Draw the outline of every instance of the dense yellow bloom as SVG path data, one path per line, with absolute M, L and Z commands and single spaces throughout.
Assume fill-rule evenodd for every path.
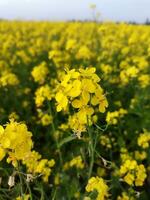
M 124 176 L 124 181 L 130 185 L 132 185 L 134 181 L 134 175 L 130 173 L 127 173 L 125 177 Z
M 70 128 L 72 128 L 76 133 L 78 132 L 80 136 L 80 133 L 86 130 L 85 126 L 86 124 L 90 125 L 92 124 L 91 117 L 94 113 L 94 109 L 91 107 L 88 106 L 81 108 L 77 113 L 72 116 L 69 117 L 69 124 Z
M 0 155 L 1 167 L 7 172 L 18 172 L 15 180 L 14 191 L 18 191 L 16 195 L 18 200 L 23 198 L 27 200 L 31 198 L 26 190 L 26 184 L 23 183 L 23 197 L 18 195 L 19 183 L 18 171 L 23 176 L 31 175 L 34 179 L 30 191 L 34 193 L 32 198 L 38 199 L 41 191 L 33 191 L 35 187 L 40 189 L 38 182 L 41 181 L 40 186 L 45 181 L 42 194 L 42 198 L 51 198 L 90 199 L 95 200 L 94 195 L 98 194 L 97 199 L 115 199 L 122 200 L 131 200 L 141 198 L 148 198 L 147 190 L 148 186 L 149 174 L 149 155 L 150 139 L 148 130 L 140 132 L 144 127 L 149 127 L 149 117 L 150 55 L 150 27 L 145 25 L 129 25 L 125 23 L 114 24 L 110 22 L 102 23 L 88 22 L 84 23 L 78 22 L 25 22 L 0 20 L 0 95 L 1 99 L 0 108 L 1 122 L 5 123 L 10 118 L 11 122 L 0 127 Z M 106 177 L 111 186 L 112 196 L 108 196 L 108 188 L 104 180 L 96 177 L 91 177 L 89 186 L 91 194 L 84 193 L 82 186 L 85 182 L 93 149 L 94 163 L 92 174 L 96 174 L 101 177 Z M 49 177 L 53 171 L 55 161 L 51 158 L 52 154 L 57 162 L 54 177 L 49 182 Z M 24 122 L 19 124 L 11 119 L 19 120 L 25 120 L 34 134 L 29 132 Z M 4 172 L 0 178 L 0 184 L 5 187 L 7 179 Z M 105 113 L 108 106 L 107 95 L 109 99 L 110 108 L 106 114 L 106 122 L 116 126 L 105 126 Z M 74 141 L 75 135 L 80 139 L 82 132 L 91 132 L 79 141 Z M 40 152 L 45 152 L 46 159 L 33 149 L 33 142 Z M 123 182 L 124 189 L 114 182 L 118 179 Z M 16 198 L 14 192 L 7 190 L 12 199 Z M 71 184 L 67 185 L 68 193 L 62 191 L 69 180 Z M 97 158 L 105 155 L 107 160 Z M 116 166 L 121 162 L 120 171 Z M 93 12 L 96 6 L 91 5 Z M 7 170 L 7 165 L 13 169 Z M 2 198 L 7 199 L 3 193 Z M 130 191 L 132 187 L 136 191 Z M 70 175 L 75 175 L 73 179 Z
M 54 166 L 55 162 L 54 160 L 41 159 L 41 155 L 38 153 L 34 151 L 32 151 L 33 143 L 31 137 L 32 137 L 32 133 L 28 131 L 27 126 L 23 123 L 18 123 L 13 120 L 10 120 L 10 123 L 7 124 L 5 130 L 1 125 L 0 128 L 0 160 L 2 160 L 8 154 L 7 161 L 9 163 L 11 162 L 14 167 L 18 167 L 18 161 L 22 161 L 22 163 L 26 165 L 28 172 L 36 175 L 37 174 L 41 174 L 44 181 L 47 182 L 49 177 L 51 173 L 51 168 Z
M 33 151 L 31 152 L 29 152 L 31 153 L 27 155 L 23 161 L 23 163 L 27 166 L 27 170 L 28 172 L 34 174 L 32 175 L 36 175 L 38 174 L 42 175 L 42 177 L 43 181 L 48 182 L 48 178 L 51 174 L 52 169 L 51 169 L 55 164 L 55 162 L 52 158 L 51 160 L 45 159 L 41 159 L 41 155 L 37 152 Z
M 47 66 L 46 62 L 43 62 L 39 65 L 34 67 L 31 73 L 36 83 L 37 82 L 41 84 L 43 84 L 45 81 L 47 74 L 48 76 L 49 71 L 47 67 Z
M 121 196 L 119 196 L 118 195 L 117 200 L 135 200 L 135 198 L 133 196 L 129 195 L 125 192 L 122 192 Z
M 143 151 L 137 151 L 137 150 L 133 152 L 127 152 L 129 151 L 125 148 L 121 148 L 120 155 L 122 163 L 123 162 L 125 162 L 127 160 L 132 160 L 134 156 L 135 160 L 140 161 L 141 161 L 147 158 L 147 152 Z
M 111 112 L 107 112 L 107 114 L 106 119 L 107 123 L 112 124 L 114 125 L 118 123 L 118 120 L 124 116 L 126 113 L 127 115 L 127 110 L 120 108 L 122 109 L 120 109 L 117 111 Z
M 54 63 L 56 66 L 56 67 L 60 67 L 65 65 L 65 64 L 70 62 L 70 57 L 68 53 L 66 52 L 64 52 L 58 49 L 53 49 L 55 50 L 51 50 L 49 53 L 49 59 L 52 59 Z
M 143 160 L 147 158 L 147 153 L 145 151 L 139 152 L 140 151 L 135 151 L 135 159 L 138 160 Z
M 79 59 L 87 59 L 87 60 L 92 58 L 93 56 L 92 52 L 90 50 L 87 46 L 81 46 L 78 51 L 76 56 L 78 60 Z
M 74 39 L 69 39 L 66 44 L 66 50 L 74 50 L 72 49 L 76 48 L 76 43 L 78 42 Z
M 120 175 L 122 176 L 124 181 L 130 185 L 136 184 L 134 185 L 136 186 L 141 186 L 143 185 L 145 180 L 147 176 L 146 174 L 146 170 L 143 164 L 138 165 L 136 161 L 137 160 L 127 160 L 122 164 L 124 165 L 121 165 L 120 171 Z
M 102 71 L 105 75 L 110 75 L 113 70 L 113 67 L 109 66 L 111 65 L 106 65 L 102 64 L 100 67 Z
M 45 100 L 51 100 L 52 96 L 51 94 L 51 90 L 49 86 L 47 85 L 45 85 L 40 87 L 36 90 L 35 95 L 35 103 L 37 107 L 38 107 L 42 106 Z
M 120 74 L 120 78 L 123 85 L 129 84 L 127 83 L 131 80 L 129 79 L 132 79 L 138 76 L 139 70 L 137 67 L 133 66 L 132 67 L 128 67 L 128 68 L 121 71 Z
M 99 85 L 100 78 L 95 73 L 96 69 L 92 67 L 92 68 L 81 69 L 77 70 L 73 69 L 69 71 L 64 75 L 60 84 L 57 92 L 55 98 L 57 102 L 57 110 L 58 112 L 62 110 L 67 110 L 67 109 L 70 104 L 73 108 L 77 109 L 77 112 L 72 116 L 70 116 L 69 120 L 69 124 L 71 128 L 75 130 L 75 132 L 80 133 L 85 130 L 85 125 L 90 124 L 92 124 L 92 115 L 93 115 L 95 111 L 95 107 L 98 106 L 99 108 L 99 112 L 105 112 L 106 108 L 108 107 L 108 103 L 106 98 L 103 92 L 103 90 Z
M 75 157 L 71 160 L 69 164 L 71 168 L 72 167 L 74 166 L 79 169 L 83 169 L 84 168 L 84 164 L 82 160 L 81 156 L 76 156 L 78 157 Z
M 56 100 L 58 104 L 57 108 L 57 112 L 59 112 L 63 109 L 66 110 L 68 104 L 68 100 L 67 97 L 63 94 L 64 93 L 60 91 L 60 92 L 57 93 L 55 97 Z
M 103 179 L 98 177 L 91 177 L 88 181 L 88 183 L 86 187 L 86 191 L 89 192 L 91 192 L 95 190 L 99 193 L 98 194 L 96 200 L 104 200 L 109 196 L 108 191 L 108 187 Z
M 139 84 L 140 84 L 142 88 L 144 88 L 150 85 L 150 75 L 146 74 L 143 74 L 138 77 Z
M 64 167 L 63 165 L 64 169 L 64 170 L 68 170 L 69 168 L 76 167 L 78 169 L 83 169 L 84 168 L 84 164 L 81 156 L 77 156 L 75 157 L 71 160 L 70 161 L 65 163 Z
M 8 162 L 12 162 L 13 165 L 16 166 L 18 160 L 23 160 L 28 153 L 30 153 L 33 144 L 31 139 L 32 133 L 27 130 L 27 126 L 26 125 L 22 123 L 18 123 L 12 120 L 11 120 L 9 124 L 8 123 L 6 127 L 2 132 L 2 126 L 1 129 L 0 140 L 0 144 L 1 148 L 7 152 L 8 156 L 7 160 Z
M 150 139 L 150 133 L 145 130 L 144 133 L 140 134 L 138 138 L 138 142 L 137 140 L 138 145 L 145 149 L 149 147 Z
M 17 77 L 14 73 L 8 72 L 9 73 L 4 73 L 0 78 L 0 86 L 3 86 L 4 87 L 8 85 L 8 86 L 11 85 L 9 86 L 13 85 L 12 86 L 20 84 L 19 83 L 19 81 Z

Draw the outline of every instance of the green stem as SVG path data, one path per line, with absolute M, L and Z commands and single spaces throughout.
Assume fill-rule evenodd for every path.
M 94 152 L 92 152 L 90 161 L 90 165 L 88 175 L 88 180 L 90 178 L 92 173 L 94 162 Z
M 57 189 L 55 189 L 54 194 L 52 198 L 52 200 L 55 200 L 57 191 Z
M 21 196 L 22 198 L 24 194 L 23 193 L 23 181 L 22 176 L 20 172 L 19 162 L 18 164 L 18 174 L 20 182 L 20 188 L 21 192 Z
M 94 162 L 94 144 L 91 131 L 89 125 L 88 128 L 88 132 L 90 141 L 89 142 L 89 150 L 90 156 L 89 154 L 90 158 L 90 163 L 88 175 L 88 180 L 90 178 L 92 173 Z
M 59 146 L 57 138 L 56 140 L 56 144 L 59 156 L 59 158 L 61 166 L 63 165 L 63 161 L 61 152 Z M 48 103 L 48 106 L 50 115 L 53 117 L 52 112 L 51 106 L 49 101 Z M 56 131 L 55 125 L 53 120 L 52 124 L 52 128 L 54 135 Z
M 31 189 L 29 184 L 26 180 L 27 187 L 30 195 L 30 200 L 33 200 L 32 195 Z
M 96 134 L 94 134 L 95 139 L 93 139 L 93 134 L 92 134 L 89 126 L 88 126 L 89 140 L 90 138 L 89 145 L 90 159 L 90 163 L 88 175 L 88 179 L 91 177 L 94 163 L 95 151 L 97 143 L 98 131 L 96 131 Z

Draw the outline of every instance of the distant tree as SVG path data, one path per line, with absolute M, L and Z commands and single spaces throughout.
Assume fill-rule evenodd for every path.
M 149 18 L 147 18 L 145 23 L 146 25 L 150 25 L 150 21 Z

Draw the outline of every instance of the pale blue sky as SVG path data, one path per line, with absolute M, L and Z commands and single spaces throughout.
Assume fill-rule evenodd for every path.
M 116 20 L 125 21 L 134 20 L 140 22 L 144 22 L 146 18 L 150 18 L 150 0 L 0 0 L 0 18 L 11 19 L 23 19 L 27 20 L 31 19 L 36 20 L 57 20 L 80 19 L 90 19 L 92 18 L 91 14 L 91 10 L 89 8 L 89 4 L 94 3 L 97 5 L 97 10 L 101 13 L 103 20 Z

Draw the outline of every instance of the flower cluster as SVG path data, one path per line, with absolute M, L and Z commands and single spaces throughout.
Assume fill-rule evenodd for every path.
M 127 110 L 126 110 L 122 108 L 117 111 L 111 112 L 109 112 L 111 111 L 107 112 L 106 120 L 108 124 L 113 124 L 113 125 L 117 124 L 120 118 L 122 118 L 126 113 L 127 115 Z
M 145 88 L 150 85 L 150 76 L 147 74 L 141 74 L 138 78 L 139 83 L 143 89 L 144 88 Z
M 120 171 L 120 175 L 122 176 L 124 181 L 130 185 L 136 184 L 134 185 L 136 186 L 143 186 L 145 180 L 147 176 L 146 174 L 146 170 L 143 164 L 138 165 L 137 161 L 135 160 L 127 160 L 122 164 L 124 165 L 121 165 Z
M 138 76 L 139 70 L 139 69 L 134 66 L 131 67 L 130 65 L 128 68 L 121 71 L 120 74 L 120 78 L 123 85 L 129 84 L 127 83 L 131 80 L 129 79 L 132 79 Z
M 65 163 L 64 168 L 66 170 L 70 169 L 68 168 L 76 167 L 78 169 L 83 169 L 84 168 L 84 164 L 81 156 L 77 156 L 75 157 L 71 160 L 70 161 Z
M 105 195 L 105 199 L 119 199 L 127 200 L 132 198 L 145 200 L 149 200 L 149 191 L 150 153 L 150 139 L 149 135 L 150 125 L 150 94 L 150 26 L 108 22 L 104 23 L 86 22 L 30 22 L 0 20 L 0 121 L 5 126 L 0 126 L 0 182 L 2 199 L 12 198 L 25 199 L 90 199 L 95 200 L 96 193 L 100 199 L 101 181 L 95 177 L 93 183 L 96 190 L 87 195 L 83 188 L 87 180 L 87 176 L 97 176 L 108 179 L 110 197 Z M 96 5 L 91 5 L 96 20 Z M 83 132 L 87 132 L 81 140 L 77 140 Z M 19 175 L 22 176 L 23 184 L 20 184 Z M 33 179 L 32 183 L 28 182 L 29 178 Z M 6 191 L 7 184 L 11 189 Z M 109 101 L 109 109 L 105 113 Z M 39 149 L 40 154 L 34 150 Z M 29 126 L 30 132 L 25 124 Z M 17 123 L 19 119 L 22 123 Z M 55 159 L 55 169 L 53 169 Z M 10 123 L 6 123 L 10 119 Z
M 115 138 L 111 137 L 113 136 L 105 135 L 101 135 L 100 138 L 100 144 L 108 149 L 111 149 L 113 145 L 114 143 L 115 145 Z
M 31 149 L 33 145 L 31 137 L 32 137 L 32 133 L 27 130 L 27 126 L 26 125 L 22 123 L 18 123 L 12 120 L 7 124 L 5 130 L 1 125 L 0 130 L 0 145 L 1 157 L 0 155 L 1 160 L 5 157 L 6 153 L 8 156 L 7 161 L 12 163 L 15 166 L 17 166 L 17 161 L 22 160 L 31 152 Z
M 74 69 L 66 72 L 68 73 L 64 75 L 60 84 L 57 92 L 55 98 L 57 102 L 57 111 L 59 112 L 62 110 L 67 110 L 69 105 L 70 105 L 75 109 L 77 109 L 77 112 L 72 116 L 70 120 L 70 124 L 71 128 L 75 129 L 76 132 L 85 130 L 85 125 L 86 125 L 92 121 L 92 116 L 94 115 L 95 111 L 95 107 L 98 106 L 99 108 L 99 112 L 105 112 L 106 108 L 107 108 L 108 104 L 106 97 L 103 91 L 103 90 L 98 83 L 99 83 L 100 79 L 95 73 L 96 69 L 92 67 L 92 68 L 81 69 L 77 70 Z
M 35 103 L 37 107 L 38 107 L 42 106 L 45 100 L 51 100 L 52 96 L 51 95 L 51 90 L 49 86 L 48 85 L 44 85 L 40 87 L 36 90 L 35 95 Z
M 53 167 L 55 163 L 56 162 L 52 159 L 53 160 L 42 159 L 40 154 L 34 151 L 32 151 L 33 143 L 31 137 L 32 137 L 32 133 L 28 131 L 27 127 L 24 123 L 20 123 L 16 122 L 12 119 L 6 126 L 5 130 L 2 125 L 1 127 L 0 125 L 0 160 L 4 159 L 5 156 L 9 156 L 7 158 L 7 162 L 10 163 L 16 168 L 18 167 L 18 163 L 19 161 L 26 165 L 27 169 L 28 172 L 34 174 L 32 175 L 41 174 L 44 181 L 47 182 L 49 177 L 51 173 L 51 167 Z
M 95 190 L 99 193 L 98 194 L 96 200 L 104 200 L 109 196 L 108 191 L 108 187 L 103 179 L 98 177 L 91 177 L 88 181 L 88 183 L 86 187 L 86 191 L 89 192 L 91 192 Z
M 0 86 L 4 87 L 7 86 L 14 86 L 19 84 L 19 82 L 18 78 L 14 73 L 10 72 L 4 72 L 0 78 Z
M 45 81 L 47 74 L 48 76 L 49 71 L 47 67 L 47 66 L 46 62 L 42 62 L 40 65 L 34 67 L 31 73 L 34 79 L 34 81 L 40 83 L 38 84 L 43 84 Z
M 87 59 L 88 60 L 92 58 L 93 56 L 92 52 L 90 50 L 87 46 L 81 46 L 78 51 L 76 55 L 76 58 L 79 59 Z
M 33 151 L 26 157 L 27 158 L 23 160 L 23 162 L 27 167 L 27 169 L 28 173 L 32 173 L 34 175 L 40 174 L 41 175 L 44 182 L 48 182 L 48 178 L 51 174 L 52 169 L 51 168 L 55 165 L 55 161 L 52 159 L 50 160 L 46 159 L 42 159 L 40 154 L 38 152 L 34 151 Z
M 18 200 L 23 200 L 21 199 L 25 200 L 29 200 L 30 199 L 30 195 L 28 194 L 24 194 L 21 196 L 19 196 L 15 199 Z
M 134 196 L 132 196 L 126 192 L 122 192 L 121 196 L 119 196 L 118 195 L 117 200 L 135 200 Z
M 144 149 L 148 148 L 149 147 L 150 139 L 150 133 L 145 130 L 144 133 L 141 133 L 138 138 L 138 142 L 137 140 L 138 145 Z
M 42 112 L 42 110 L 41 109 L 37 109 L 39 121 L 37 123 L 39 124 L 40 122 L 43 126 L 47 126 L 51 124 L 53 120 L 52 116 L 50 114 Z

